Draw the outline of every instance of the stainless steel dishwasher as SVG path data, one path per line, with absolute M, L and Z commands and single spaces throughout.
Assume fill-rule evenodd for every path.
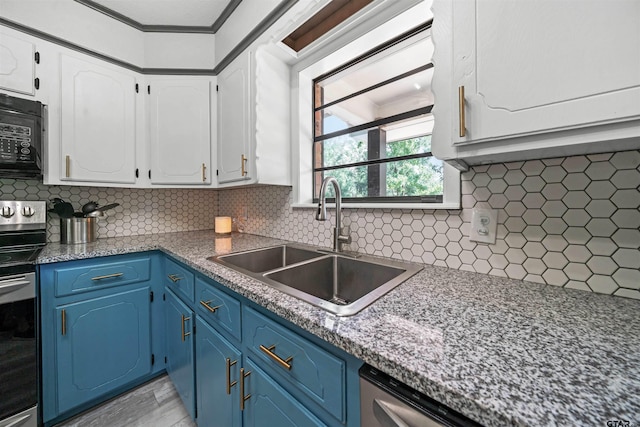
M 451 409 L 370 366 L 366 364 L 360 368 L 361 406 L 361 425 L 368 427 L 437 427 L 441 426 L 452 427 L 480 427 L 481 425 L 452 410 Z

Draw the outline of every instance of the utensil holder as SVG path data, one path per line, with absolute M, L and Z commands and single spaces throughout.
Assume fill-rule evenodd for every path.
M 60 218 L 60 243 L 65 244 L 77 244 L 93 242 L 97 240 L 97 218 L 93 217 L 73 217 L 71 218 Z

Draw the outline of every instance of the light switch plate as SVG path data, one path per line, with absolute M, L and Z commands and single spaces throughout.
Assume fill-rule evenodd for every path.
M 469 240 L 483 243 L 494 244 L 496 240 L 497 228 L 497 210 L 491 209 L 474 208 L 473 211 Z

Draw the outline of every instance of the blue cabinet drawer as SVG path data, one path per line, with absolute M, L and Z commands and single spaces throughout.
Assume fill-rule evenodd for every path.
M 248 307 L 244 307 L 243 314 L 243 337 L 248 349 L 254 354 L 255 359 L 260 361 L 261 366 L 267 368 L 292 385 L 309 398 L 314 401 L 339 420 L 344 422 L 346 417 L 345 410 L 345 395 L 346 365 L 344 361 L 254 310 Z
M 215 288 L 199 277 L 196 281 L 196 301 L 198 314 L 210 324 L 217 329 L 228 333 L 236 339 L 241 340 L 241 306 L 239 301 L 223 292 Z
M 119 286 L 146 281 L 150 279 L 151 262 L 149 257 L 138 257 L 123 261 L 111 262 L 105 262 L 104 258 L 91 263 L 83 263 L 81 266 L 74 263 L 72 267 L 63 265 L 54 269 L 54 280 L 55 296 L 58 297 L 76 294 L 110 287 Z
M 168 258 L 165 258 L 165 269 L 164 267 L 165 274 L 164 283 L 178 295 L 190 302 L 194 302 L 195 288 L 194 284 L 195 280 L 194 274 L 188 269 Z

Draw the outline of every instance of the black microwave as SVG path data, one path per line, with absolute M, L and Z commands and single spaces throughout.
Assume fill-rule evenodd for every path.
M 42 174 L 42 154 L 44 135 L 44 121 L 46 109 L 41 102 L 12 97 L 4 94 L 0 94 L 0 178 L 40 178 Z

